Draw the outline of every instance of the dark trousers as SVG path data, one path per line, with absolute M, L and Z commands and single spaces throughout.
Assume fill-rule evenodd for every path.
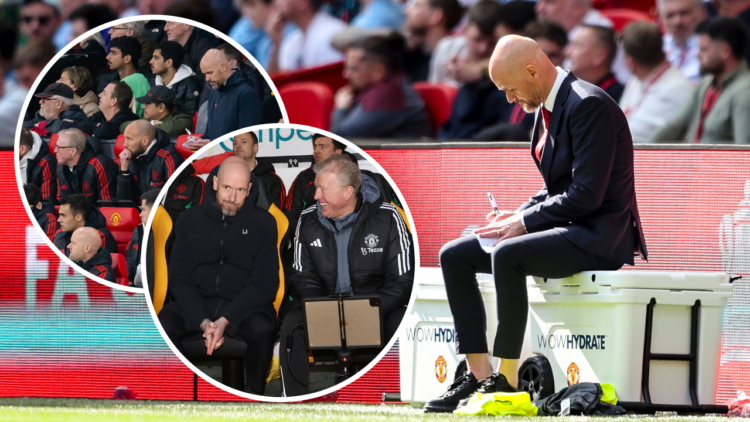
M 256 394 L 263 394 L 266 382 L 267 372 L 273 356 L 275 322 L 266 312 L 255 312 L 241 322 L 237 333 L 233 339 L 246 342 L 245 364 L 247 391 Z M 158 315 L 159 321 L 170 339 L 183 356 L 190 357 L 186 353 L 182 341 L 203 340 L 202 331 L 198 330 L 193 331 L 185 329 L 185 318 L 177 303 L 173 302 L 166 305 Z
M 285 397 L 289 397 L 308 394 L 309 367 L 309 353 L 305 334 L 303 308 L 299 303 L 285 315 L 281 328 L 281 334 L 279 355 Z M 392 338 L 404 316 L 406 308 L 404 307 L 393 311 L 383 317 L 385 344 Z M 287 354 L 288 336 L 291 340 L 290 354 Z
M 564 278 L 583 271 L 600 270 L 618 270 L 623 264 L 603 259 L 581 249 L 566 239 L 555 229 L 545 231 L 528 234 L 505 240 L 496 245 L 492 254 L 486 253 L 474 236 L 466 236 L 447 243 L 440 251 L 440 261 L 450 308 L 454 318 L 457 353 L 462 354 L 488 353 L 486 318 L 484 305 L 476 277 L 477 273 L 493 273 L 496 288 L 498 325 L 494 343 L 493 356 L 514 360 L 520 358 L 527 321 L 528 307 L 526 279 L 529 275 L 548 278 Z

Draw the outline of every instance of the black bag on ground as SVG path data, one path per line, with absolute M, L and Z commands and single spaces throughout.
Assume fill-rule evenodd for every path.
M 560 414 L 562 403 L 565 399 L 570 399 L 570 415 L 602 416 L 615 415 L 620 415 L 626 412 L 624 408 L 600 401 L 603 393 L 600 384 L 596 383 L 578 383 L 561 390 L 552 395 L 538 401 L 535 404 L 539 410 L 538 416 L 556 416 Z

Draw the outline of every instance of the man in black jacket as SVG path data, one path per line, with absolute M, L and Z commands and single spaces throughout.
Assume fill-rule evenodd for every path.
M 313 297 L 326 297 L 332 294 L 379 295 L 385 337 L 380 344 L 386 344 L 394 334 L 403 318 L 412 290 L 415 267 L 411 233 L 396 207 L 381 200 L 380 192 L 375 181 L 368 176 L 362 175 L 358 166 L 345 155 L 334 155 L 313 167 L 315 172 L 316 204 L 303 211 L 298 223 L 294 245 L 295 254 L 289 281 L 294 297 L 301 301 Z M 285 394 L 289 396 L 307 393 L 307 380 L 309 371 L 307 343 L 303 330 L 297 328 L 303 321 L 302 306 L 295 306 L 285 315 L 281 328 L 281 351 L 288 349 L 287 339 L 291 338 L 291 353 L 281 353 L 280 361 Z
M 39 102 L 41 106 L 35 117 L 24 122 L 24 127 L 29 128 L 35 127 L 44 135 L 57 133 L 64 129 L 71 128 L 86 129 L 88 118 L 85 113 L 74 101 L 74 92 L 70 87 L 61 83 L 52 83 L 42 92 L 34 96 L 40 98 Z
M 197 77 L 193 69 L 183 63 L 183 53 L 182 46 L 176 41 L 162 41 L 154 51 L 150 64 L 152 71 L 156 76 L 154 82 L 155 86 L 165 86 L 174 92 L 175 98 L 176 112 L 182 112 L 192 116 L 198 111 L 200 95 L 203 90 L 204 80 Z
M 248 347 L 245 361 L 248 392 L 263 394 L 267 370 L 272 358 L 276 313 L 273 305 L 279 286 L 279 257 L 276 245 L 277 233 L 275 220 L 268 212 L 254 205 L 258 195 L 257 183 L 251 183 L 254 178 L 243 160 L 237 157 L 229 157 L 222 164 L 217 176 L 210 182 L 214 188 L 201 206 L 192 207 L 181 214 L 175 228 L 175 239 L 169 265 L 169 288 L 174 300 L 165 306 L 159 314 L 159 321 L 173 344 L 184 354 L 182 339 L 204 339 L 208 356 L 223 344 L 224 336 L 244 340 Z
M 60 132 L 55 150 L 57 161 L 57 198 L 59 202 L 69 195 L 83 193 L 93 206 L 99 200 L 110 200 L 116 198 L 116 186 L 117 166 L 114 161 L 101 151 L 101 146 L 95 138 L 87 138 L 79 129 L 67 129 Z
M 133 94 L 131 88 L 126 82 L 116 81 L 108 84 L 99 95 L 99 105 L 100 111 L 89 117 L 88 132 L 94 136 L 101 139 L 114 139 L 121 134 L 120 127 L 125 122 L 140 119 L 137 115 L 131 111 L 130 106 L 133 99 Z
M 48 202 L 43 202 L 42 198 L 42 194 L 39 188 L 33 184 L 29 183 L 24 185 L 24 190 L 28 206 L 30 207 L 34 216 L 45 235 L 53 242 L 57 228 L 58 230 L 54 206 Z
M 288 192 L 284 206 L 282 208 L 289 222 L 290 233 L 296 233 L 296 225 L 302 210 L 314 204 L 315 187 L 314 184 L 315 175 L 312 165 L 298 174 Z M 335 154 L 342 154 L 347 146 L 322 134 L 314 134 L 312 138 L 313 146 L 313 164 L 321 162 Z
M 120 172 L 117 183 L 117 197 L 121 200 L 131 200 L 136 203 L 143 192 L 162 187 L 184 160 L 171 143 L 168 135 L 163 130 L 154 128 L 148 121 L 136 120 L 126 127 L 125 132 L 124 150 L 120 153 Z
M 106 227 L 106 219 L 96 206 L 89 205 L 83 193 L 69 196 L 62 200 L 60 205 L 58 221 L 60 229 L 56 234 L 54 242 L 56 247 L 62 251 L 66 251 L 73 232 L 82 227 L 89 227 L 96 230 L 101 240 L 101 246 L 110 253 L 118 253 L 118 246 L 112 234 Z
M 67 246 L 67 253 L 70 259 L 81 267 L 81 268 L 95 276 L 111 282 L 116 282 L 116 276 L 112 268 L 112 258 L 110 252 L 101 246 L 101 241 L 98 231 L 90 227 L 81 227 L 74 231 Z
M 275 172 L 275 168 L 272 163 L 256 156 L 259 148 L 257 135 L 253 132 L 249 132 L 236 135 L 232 138 L 233 142 L 233 155 L 244 159 L 255 176 L 264 180 L 273 203 L 281 210 L 286 196 L 286 190 L 282 180 Z M 209 174 L 207 180 L 212 180 L 218 171 L 218 164 Z
M 143 231 L 147 223 L 152 208 L 160 191 L 158 188 L 147 192 L 141 195 L 141 211 L 139 215 L 141 220 L 142 224 L 135 227 L 131 236 L 130 242 L 126 251 L 125 256 L 127 267 L 128 279 L 131 286 L 134 286 L 134 282 L 141 260 L 141 245 L 143 238 Z M 137 285 L 134 287 L 143 287 Z
M 53 205 L 55 201 L 57 189 L 57 182 L 56 173 L 57 161 L 54 155 L 50 151 L 49 146 L 41 138 L 37 133 L 32 133 L 26 128 L 22 128 L 19 149 L 21 177 L 24 184 L 29 183 L 34 185 L 40 189 L 41 200 Z

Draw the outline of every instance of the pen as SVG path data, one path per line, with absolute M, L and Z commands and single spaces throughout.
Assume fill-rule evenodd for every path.
M 492 194 L 488 192 L 487 195 L 489 199 L 491 205 L 495 214 L 498 215 L 499 215 L 499 211 L 495 200 Z

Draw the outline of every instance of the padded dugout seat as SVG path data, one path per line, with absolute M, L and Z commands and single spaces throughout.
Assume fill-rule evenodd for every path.
M 129 281 L 127 271 L 127 263 L 124 255 L 120 253 L 111 253 L 112 261 L 112 268 L 116 275 L 116 283 L 122 285 L 129 286 Z
M 433 129 L 433 134 L 437 134 L 441 127 L 449 120 L 458 89 L 452 86 L 443 84 L 436 84 L 425 82 L 418 82 L 411 85 L 417 91 L 424 101 Z
M 326 130 L 330 129 L 330 119 L 334 104 L 334 94 L 332 89 L 328 86 L 320 82 L 298 82 L 285 85 L 279 88 L 279 96 L 284 99 L 284 103 L 289 119 L 289 123 L 303 124 Z
M 107 220 L 107 228 L 112 234 L 118 244 L 118 253 L 125 254 L 131 239 L 132 233 L 136 226 L 141 224 L 139 213 L 137 209 L 129 207 L 110 207 L 102 206 L 99 209 Z

